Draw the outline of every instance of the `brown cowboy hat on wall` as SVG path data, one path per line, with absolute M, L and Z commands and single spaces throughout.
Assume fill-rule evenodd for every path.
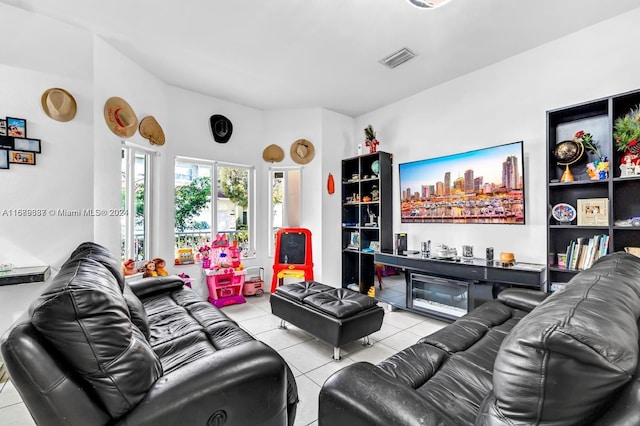
M 66 122 L 71 120 L 75 117 L 77 110 L 77 105 L 73 96 L 65 90 L 61 88 L 50 88 L 44 92 L 41 98 L 42 107 L 47 116 L 57 121 Z
M 116 135 L 127 138 L 134 135 L 138 127 L 138 119 L 132 107 L 123 99 L 119 97 L 111 97 L 105 102 L 104 113 L 106 123 L 110 130 Z
M 165 145 L 165 135 L 161 126 L 153 116 L 146 116 L 140 121 L 139 130 L 140 135 L 144 138 L 149 140 L 152 145 Z
M 291 157 L 296 163 L 301 164 L 307 164 L 314 158 L 315 152 L 313 144 L 309 141 L 305 139 L 297 139 L 291 146 L 290 153 Z
M 230 120 L 226 117 L 222 115 L 217 114 L 210 117 L 210 125 L 213 136 L 215 141 L 219 143 L 224 143 L 228 142 L 231 137 L 233 130 L 233 126 Z

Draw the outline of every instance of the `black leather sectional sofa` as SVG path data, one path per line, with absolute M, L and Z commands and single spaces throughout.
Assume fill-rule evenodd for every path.
M 286 363 L 273 349 L 253 338 L 215 307 L 198 296 L 177 277 L 144 278 L 130 285 L 124 280 L 119 262 L 102 247 L 93 243 L 84 243 L 77 248 L 39 298 L 31 306 L 28 314 L 4 335 L 1 344 L 2 356 L 11 379 L 38 425 L 260 425 L 293 425 L 297 401 L 296 383 Z
M 320 391 L 319 426 L 401 426 L 423 425 L 461 426 L 466 425 L 489 426 L 536 425 L 570 426 L 575 425 L 627 426 L 640 425 L 640 378 L 638 361 L 640 302 L 640 259 L 622 252 L 603 257 L 589 269 L 576 275 L 565 289 L 549 296 L 532 290 L 508 289 L 499 294 L 498 299 L 484 304 L 462 318 L 376 365 L 364 362 L 349 365 L 328 378 Z

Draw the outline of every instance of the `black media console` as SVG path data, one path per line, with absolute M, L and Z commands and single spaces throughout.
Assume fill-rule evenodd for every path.
M 419 254 L 375 253 L 374 263 L 396 267 L 405 271 L 406 289 L 406 304 L 402 308 L 446 321 L 453 321 L 485 302 L 496 297 L 499 292 L 508 287 L 522 287 L 546 291 L 546 269 L 544 265 L 517 262 L 513 264 L 503 264 L 499 262 L 488 262 L 483 259 L 476 259 L 460 261 L 439 259 L 423 257 Z

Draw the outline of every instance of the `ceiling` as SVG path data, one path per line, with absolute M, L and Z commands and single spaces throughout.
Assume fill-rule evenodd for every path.
M 113 0 L 107 1 L 67 0 L 46 1 L 30 0 L 0 0 L 0 2 L 84 28 L 101 36 L 121 52 L 168 84 L 260 109 L 322 107 L 351 116 L 360 115 L 620 14 L 640 7 L 638 0 L 453 0 L 436 9 L 418 9 L 405 0 L 242 0 Z M 403 47 L 407 47 L 418 55 L 391 71 L 377 61 Z

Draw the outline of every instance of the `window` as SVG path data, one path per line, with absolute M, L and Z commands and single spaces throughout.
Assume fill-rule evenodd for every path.
M 249 166 L 178 158 L 175 165 L 175 248 L 189 248 L 195 251 L 202 245 L 211 242 L 216 234 L 226 234 L 229 240 L 237 240 L 242 252 L 243 257 L 251 257 L 255 255 L 255 240 L 253 233 L 255 218 L 253 217 L 254 181 L 255 172 L 253 167 Z
M 301 169 L 297 167 L 293 168 L 270 168 L 270 186 L 271 190 L 270 199 L 270 221 L 269 244 L 269 256 L 273 256 L 275 252 L 275 238 L 278 230 L 283 227 L 299 227 L 301 214 L 300 194 L 301 182 Z
M 149 221 L 150 203 L 151 153 L 128 146 L 122 148 L 121 175 L 121 194 L 122 209 L 128 211 L 128 215 L 121 217 L 122 242 L 121 247 L 121 254 L 122 260 L 131 258 L 137 261 L 148 259 L 150 243 Z

